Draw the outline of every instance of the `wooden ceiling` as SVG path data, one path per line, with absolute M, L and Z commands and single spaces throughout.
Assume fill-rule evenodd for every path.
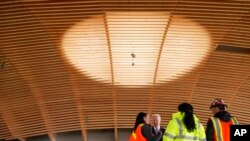
M 189 102 L 193 104 L 195 112 L 204 125 L 211 114 L 209 110 L 209 104 L 213 98 L 223 98 L 229 106 L 229 110 L 243 124 L 250 124 L 250 77 L 250 51 L 250 0 L 151 0 L 29 0 L 1 0 L 0 5 L 0 124 L 0 139 L 10 140 L 15 139 L 24 140 L 29 137 L 48 134 L 52 141 L 56 140 L 57 133 L 71 131 L 82 130 L 82 139 L 86 141 L 88 129 L 114 129 L 114 139 L 117 141 L 117 128 L 132 128 L 136 114 L 140 111 L 151 113 L 158 113 L 162 115 L 162 125 L 166 126 L 168 121 L 180 102 Z M 195 67 L 190 68 L 184 73 L 178 73 L 173 70 L 170 77 L 174 79 L 168 81 L 164 79 L 168 73 L 168 68 L 160 69 L 172 63 L 179 63 L 178 59 L 187 54 L 179 54 L 177 49 L 173 48 L 170 58 L 163 58 L 169 54 L 165 51 L 168 38 L 181 36 L 177 29 L 171 30 L 173 25 L 183 25 L 179 30 L 190 29 L 195 29 L 188 32 L 185 41 L 193 40 L 192 44 L 202 48 L 208 44 L 201 38 L 197 36 L 194 41 L 191 37 L 200 33 L 193 24 L 186 23 L 185 21 L 174 24 L 177 17 L 184 17 L 204 27 L 211 37 L 207 54 L 201 57 Z M 153 44 L 157 47 L 156 57 L 149 58 L 155 63 L 148 68 L 153 68 L 152 73 L 146 73 L 145 77 L 152 75 L 150 84 L 140 84 L 127 87 L 123 85 L 117 85 L 117 79 L 122 78 L 132 82 L 137 82 L 138 75 L 145 73 L 143 68 L 138 69 L 133 75 L 124 70 L 118 73 L 124 66 L 116 64 L 118 59 L 122 59 L 122 55 L 128 54 L 126 63 L 131 64 L 130 52 L 125 49 L 115 53 L 115 47 L 116 43 L 121 46 L 132 41 L 124 37 L 126 32 L 121 32 L 118 27 L 127 27 L 129 24 L 136 27 L 130 37 L 136 37 L 146 34 L 144 40 L 140 40 L 137 47 L 146 46 L 150 48 L 149 40 L 157 38 L 157 42 Z M 65 52 L 62 43 L 64 34 L 74 25 L 85 19 L 89 19 L 100 16 L 101 23 L 90 22 L 85 27 L 89 31 L 96 34 L 89 39 L 81 39 L 87 42 L 79 47 L 83 48 L 89 45 L 93 50 L 84 54 L 73 52 L 71 56 L 82 59 L 84 64 L 93 65 L 87 72 L 72 65 Z M 162 29 L 156 27 L 157 36 L 155 32 L 148 33 L 140 30 L 133 20 L 134 13 L 143 13 L 144 11 L 149 18 L 163 12 L 168 13 L 168 19 L 156 18 L 148 25 L 155 29 L 154 22 L 158 25 L 161 20 L 166 21 Z M 99 55 L 93 43 L 100 39 L 101 35 L 105 41 L 102 46 L 106 51 L 106 57 Z M 190 62 L 196 61 L 186 57 L 182 63 L 181 68 Z M 141 21 L 140 25 L 147 25 L 150 20 L 145 18 Z M 109 13 L 123 13 L 124 19 L 121 15 L 111 17 Z M 223 50 L 216 49 L 218 45 L 227 45 Z M 139 53 L 150 54 L 151 50 L 145 49 Z M 124 20 L 124 23 L 115 24 L 115 19 Z M 190 56 L 196 56 L 201 53 L 195 50 Z M 98 61 L 94 62 L 86 60 L 91 56 Z M 102 78 L 98 75 L 104 76 L 109 75 L 108 80 Z M 231 47 L 238 49 L 243 51 L 232 51 Z M 98 23 L 103 28 L 94 28 Z M 161 63 L 167 59 L 173 59 L 165 63 Z M 92 69 L 97 75 L 91 75 Z M 186 48 L 185 43 L 181 47 Z M 86 33 L 86 37 L 91 34 Z

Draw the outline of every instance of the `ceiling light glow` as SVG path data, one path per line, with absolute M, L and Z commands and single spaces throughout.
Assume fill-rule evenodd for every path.
M 210 52 L 211 42 L 210 36 L 206 29 L 197 23 L 189 19 L 178 16 L 172 16 L 168 13 L 164 12 L 108 12 L 105 16 L 101 15 L 86 19 L 83 20 L 75 24 L 66 31 L 62 38 L 62 51 L 66 58 L 71 64 L 85 75 L 95 80 L 105 83 L 114 83 L 114 85 L 128 86 L 149 85 L 172 81 L 186 74 L 201 63 L 202 59 Z

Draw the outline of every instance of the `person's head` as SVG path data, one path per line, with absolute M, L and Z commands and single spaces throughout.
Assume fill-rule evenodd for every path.
M 152 117 L 152 124 L 155 128 L 156 127 L 160 126 L 161 118 L 162 117 L 158 114 L 153 114 Z
M 149 124 L 149 115 L 148 114 L 143 112 L 139 112 L 137 115 L 136 120 L 134 127 L 134 131 L 135 131 L 138 125 L 144 123 L 145 124 Z
M 178 108 L 178 109 L 180 112 L 185 114 L 184 117 L 183 121 L 186 127 L 188 132 L 191 132 L 196 128 L 193 114 L 193 108 L 191 104 L 187 103 L 183 103 L 179 105 Z
M 220 111 L 225 111 L 227 107 L 227 106 L 224 101 L 225 100 L 219 99 L 214 99 L 211 104 L 210 107 L 211 110 L 213 115 L 214 115 Z

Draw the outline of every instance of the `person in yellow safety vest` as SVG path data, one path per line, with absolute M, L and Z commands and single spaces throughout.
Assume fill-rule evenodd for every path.
M 214 99 L 211 104 L 210 107 L 210 108 L 212 111 L 213 117 L 210 117 L 208 120 L 207 124 L 206 133 L 207 141 L 230 141 L 230 125 L 235 125 L 239 124 L 236 118 L 232 116 L 229 112 L 226 111 L 227 106 L 223 100 L 221 99 Z
M 178 112 L 174 113 L 172 116 L 172 118 L 168 124 L 166 128 L 165 132 L 163 136 L 163 141 L 206 141 L 206 137 L 204 128 L 197 117 L 193 114 L 193 108 L 191 104 L 187 103 L 183 103 L 178 106 Z
M 134 126 L 132 134 L 130 136 L 129 141 L 157 141 L 162 137 L 162 133 L 161 132 L 157 133 L 159 134 L 153 135 L 152 131 L 152 127 L 149 124 L 149 115 L 147 113 L 142 112 L 138 113 L 138 114 L 136 118 L 136 121 Z

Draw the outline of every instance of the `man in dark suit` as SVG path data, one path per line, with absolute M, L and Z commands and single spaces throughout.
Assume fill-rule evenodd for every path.
M 159 133 L 160 131 L 162 134 L 163 135 L 165 131 L 165 129 L 160 126 L 161 120 L 161 116 L 158 114 L 153 114 L 152 117 L 152 133 L 155 135 Z M 163 140 L 162 137 L 157 141 L 162 141 Z

